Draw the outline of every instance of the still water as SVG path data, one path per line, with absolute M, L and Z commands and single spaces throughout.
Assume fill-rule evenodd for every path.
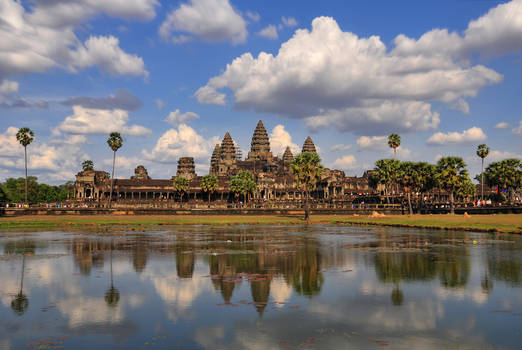
M 59 232 L 0 233 L 0 349 L 302 349 L 496 349 L 521 349 L 522 340 L 522 236 L 381 228 L 315 226 L 311 227 L 251 226 L 222 227 L 188 226 L 163 231 L 98 233 Z

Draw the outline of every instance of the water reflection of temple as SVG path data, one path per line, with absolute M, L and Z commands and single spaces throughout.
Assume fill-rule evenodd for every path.
M 241 286 L 248 282 L 253 305 L 262 316 L 270 299 L 274 281 L 284 283 L 297 293 L 311 298 L 320 293 L 323 283 L 322 269 L 339 267 L 358 263 L 354 260 L 362 259 L 374 269 L 377 281 L 394 286 L 390 296 L 393 304 L 400 305 L 408 296 L 403 294 L 401 285 L 405 283 L 437 280 L 441 287 L 447 289 L 462 289 L 468 285 L 471 273 L 470 250 L 467 238 L 448 233 L 422 238 L 418 235 L 405 235 L 391 239 L 385 234 L 376 234 L 378 240 L 347 246 L 343 249 L 335 245 L 326 246 L 317 238 L 310 235 L 288 234 L 284 231 L 273 231 L 261 234 L 256 230 L 239 228 L 231 230 L 213 229 L 208 236 L 196 238 L 197 234 L 175 233 L 172 239 L 153 239 L 147 234 L 138 234 L 114 239 L 112 248 L 115 254 L 129 256 L 129 262 L 138 274 L 147 269 L 147 260 L 153 255 L 171 255 L 176 265 L 174 274 L 181 279 L 193 279 L 196 261 L 208 265 L 208 273 L 214 289 L 220 293 L 225 304 L 234 303 L 234 293 Z M 498 244 L 480 257 L 484 262 L 484 271 L 481 271 L 482 288 L 487 294 L 492 290 L 494 280 L 516 286 L 522 284 L 522 267 L 519 260 L 519 252 L 508 245 Z M 69 243 L 75 262 L 82 274 L 90 274 L 93 267 L 102 269 L 109 260 L 110 240 L 83 237 L 74 239 Z

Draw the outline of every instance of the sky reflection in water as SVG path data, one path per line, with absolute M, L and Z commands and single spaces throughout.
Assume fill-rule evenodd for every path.
M 216 228 L 191 226 L 155 232 L 99 234 L 43 232 L 37 233 L 0 233 L 0 313 L 0 349 L 36 349 L 40 347 L 79 349 L 105 348 L 126 349 L 252 349 L 345 348 L 364 349 L 385 347 L 395 349 L 518 349 L 522 339 L 522 238 L 517 236 L 493 236 L 485 234 L 347 227 L 281 227 L 245 226 Z

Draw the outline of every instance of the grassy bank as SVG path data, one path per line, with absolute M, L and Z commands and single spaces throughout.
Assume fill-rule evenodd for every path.
M 480 231 L 514 233 L 522 233 L 522 214 L 516 214 L 475 215 L 471 216 L 440 214 L 442 215 L 403 215 L 375 217 L 371 216 L 352 216 L 341 220 L 337 220 L 337 223 L 342 224 L 371 225 L 403 227 L 428 228 L 436 229 L 459 230 Z
M 95 230 L 103 230 L 122 229 L 137 230 L 156 229 L 171 225 L 188 225 L 192 224 L 215 225 L 255 224 L 262 225 L 294 225 L 305 224 L 301 215 L 261 215 L 257 216 L 225 215 L 159 215 L 151 216 L 115 215 L 81 216 L 68 215 L 66 216 L 31 216 L 0 218 L 0 230 L 19 230 L 23 231 L 32 230 L 60 229 Z M 478 215 L 472 216 L 452 215 L 420 215 L 404 216 L 394 215 L 378 217 L 343 215 L 312 215 L 310 224 L 335 224 L 391 226 L 442 229 L 522 233 L 522 214 L 498 214 L 496 215 Z

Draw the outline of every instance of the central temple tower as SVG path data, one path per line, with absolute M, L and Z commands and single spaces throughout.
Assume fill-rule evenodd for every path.
M 251 142 L 251 149 L 248 155 L 247 160 L 264 160 L 271 159 L 273 156 L 270 150 L 270 144 L 267 132 L 261 120 L 259 120 L 254 132 Z

